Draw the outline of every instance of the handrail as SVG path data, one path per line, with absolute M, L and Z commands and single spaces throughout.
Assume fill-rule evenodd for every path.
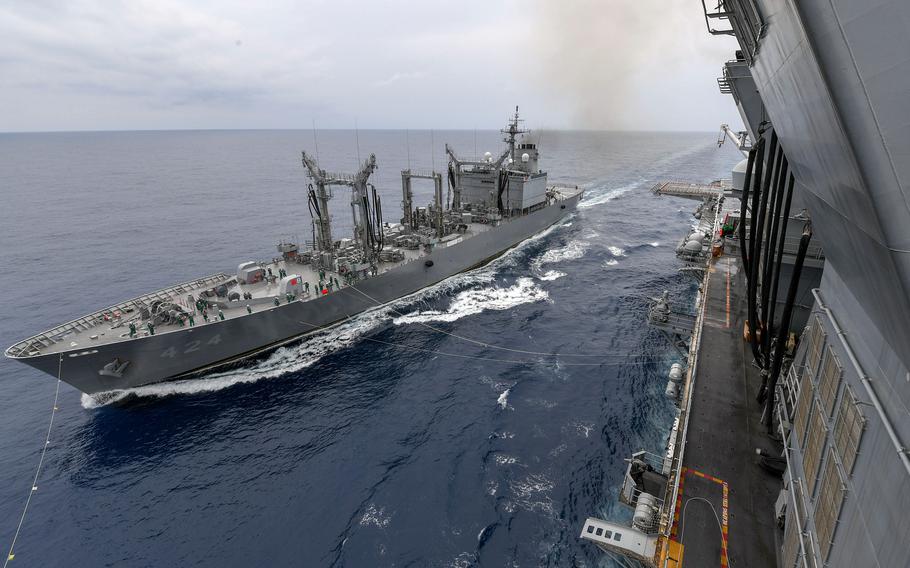
M 44 347 L 48 347 L 62 340 L 62 335 L 73 330 L 80 331 L 85 329 L 76 329 L 77 325 L 82 324 L 86 329 L 98 326 L 98 318 L 103 318 L 104 314 L 117 310 L 122 310 L 128 307 L 135 307 L 138 302 L 154 298 L 165 298 L 172 294 L 181 290 L 185 292 L 187 288 L 200 288 L 210 283 L 229 278 L 226 273 L 219 273 L 178 284 L 142 295 L 99 310 L 59 325 L 18 342 L 6 349 L 6 355 L 12 357 L 19 357 L 36 343 L 41 343 Z M 44 344 L 45 340 L 50 344 Z
M 787 474 L 790 482 L 791 492 L 793 492 L 793 502 L 796 509 L 794 516 L 799 537 L 799 544 L 804 566 L 806 566 L 806 560 L 807 556 L 803 540 L 803 536 L 802 525 L 799 512 L 799 505 L 796 501 L 797 496 L 793 489 L 799 481 L 793 479 L 790 458 L 790 440 L 784 431 L 780 406 L 782 403 L 782 397 L 778 397 L 778 427 L 780 431 L 781 437 L 784 442 L 784 453 L 787 466 Z M 812 552 L 813 565 L 817 566 L 815 559 L 814 549 Z M 811 385 L 805 385 L 801 388 L 811 388 Z M 800 493 L 801 499 L 805 493 Z

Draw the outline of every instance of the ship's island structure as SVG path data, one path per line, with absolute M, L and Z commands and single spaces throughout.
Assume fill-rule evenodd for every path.
M 719 89 L 733 97 L 746 130 L 736 133 L 724 125 L 718 143 L 730 138 L 745 155 L 728 180 L 708 184 L 660 183 L 654 193 L 699 199 L 700 226 L 682 239 L 677 250 L 682 270 L 697 277 L 700 287 L 694 314 L 666 295 L 654 300 L 646 317 L 680 348 L 680 361 L 668 370 L 667 395 L 677 402 L 678 412 L 665 449 L 647 448 L 626 458 L 618 500 L 627 506 L 631 520 L 589 518 L 581 525 L 581 537 L 611 555 L 619 565 L 773 567 L 910 567 L 910 324 L 910 3 L 903 1 L 834 0 L 825 2 L 778 0 L 717 0 L 702 4 L 709 33 L 734 36 L 741 47 L 723 66 Z

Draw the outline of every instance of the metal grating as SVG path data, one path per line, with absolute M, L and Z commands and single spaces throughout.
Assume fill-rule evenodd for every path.
M 826 349 L 825 358 L 820 372 L 819 387 L 819 395 L 826 417 L 830 417 L 833 410 L 842 374 L 842 367 L 836 355 L 830 345 Z
M 859 444 L 865 424 L 865 420 L 861 412 L 857 401 L 851 389 L 847 385 L 840 403 L 834 430 L 834 443 L 844 468 L 846 475 L 850 475 L 856 459 Z
M 826 559 L 831 547 L 832 539 L 844 497 L 844 485 L 834 459 L 833 450 L 829 450 L 829 454 L 823 476 L 817 506 L 815 512 L 815 523 L 821 554 L 821 559 Z
M 812 325 L 809 331 L 809 342 L 807 354 L 807 370 L 814 379 L 816 375 L 826 337 L 820 319 L 816 316 L 813 320 Z
M 800 387 L 794 417 L 794 428 L 797 438 L 794 445 L 801 449 L 805 443 L 807 424 L 808 426 L 808 419 L 812 398 L 812 382 L 805 376 L 801 382 L 803 383 Z
M 813 495 L 815 489 L 819 464 L 821 460 L 827 432 L 826 421 L 823 415 L 820 406 L 816 404 L 813 408 L 811 415 L 808 435 L 808 439 L 803 457 L 803 466 L 805 477 L 807 483 L 808 495 Z

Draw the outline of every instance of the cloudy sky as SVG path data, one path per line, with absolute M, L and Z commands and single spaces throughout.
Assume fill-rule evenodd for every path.
M 721 122 L 739 123 L 731 98 L 719 94 L 715 80 L 724 61 L 733 57 L 734 41 L 707 35 L 699 0 L 407 0 L 270 0 L 266 2 L 231 0 L 8 0 L 0 4 L 0 131 L 28 131 L 231 128 L 309 128 L 313 121 L 324 128 L 395 128 L 497 128 L 515 104 L 520 104 L 532 127 L 643 130 L 713 130 Z

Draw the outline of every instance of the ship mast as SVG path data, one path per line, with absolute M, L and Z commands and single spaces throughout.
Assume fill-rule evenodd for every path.
M 529 132 L 528 130 L 524 129 L 519 125 L 524 121 L 519 118 L 519 107 L 516 105 L 514 114 L 506 129 L 501 130 L 502 134 L 507 135 L 502 139 L 509 145 L 509 156 L 514 162 L 515 158 L 515 150 L 516 136 L 519 134 L 523 134 Z

